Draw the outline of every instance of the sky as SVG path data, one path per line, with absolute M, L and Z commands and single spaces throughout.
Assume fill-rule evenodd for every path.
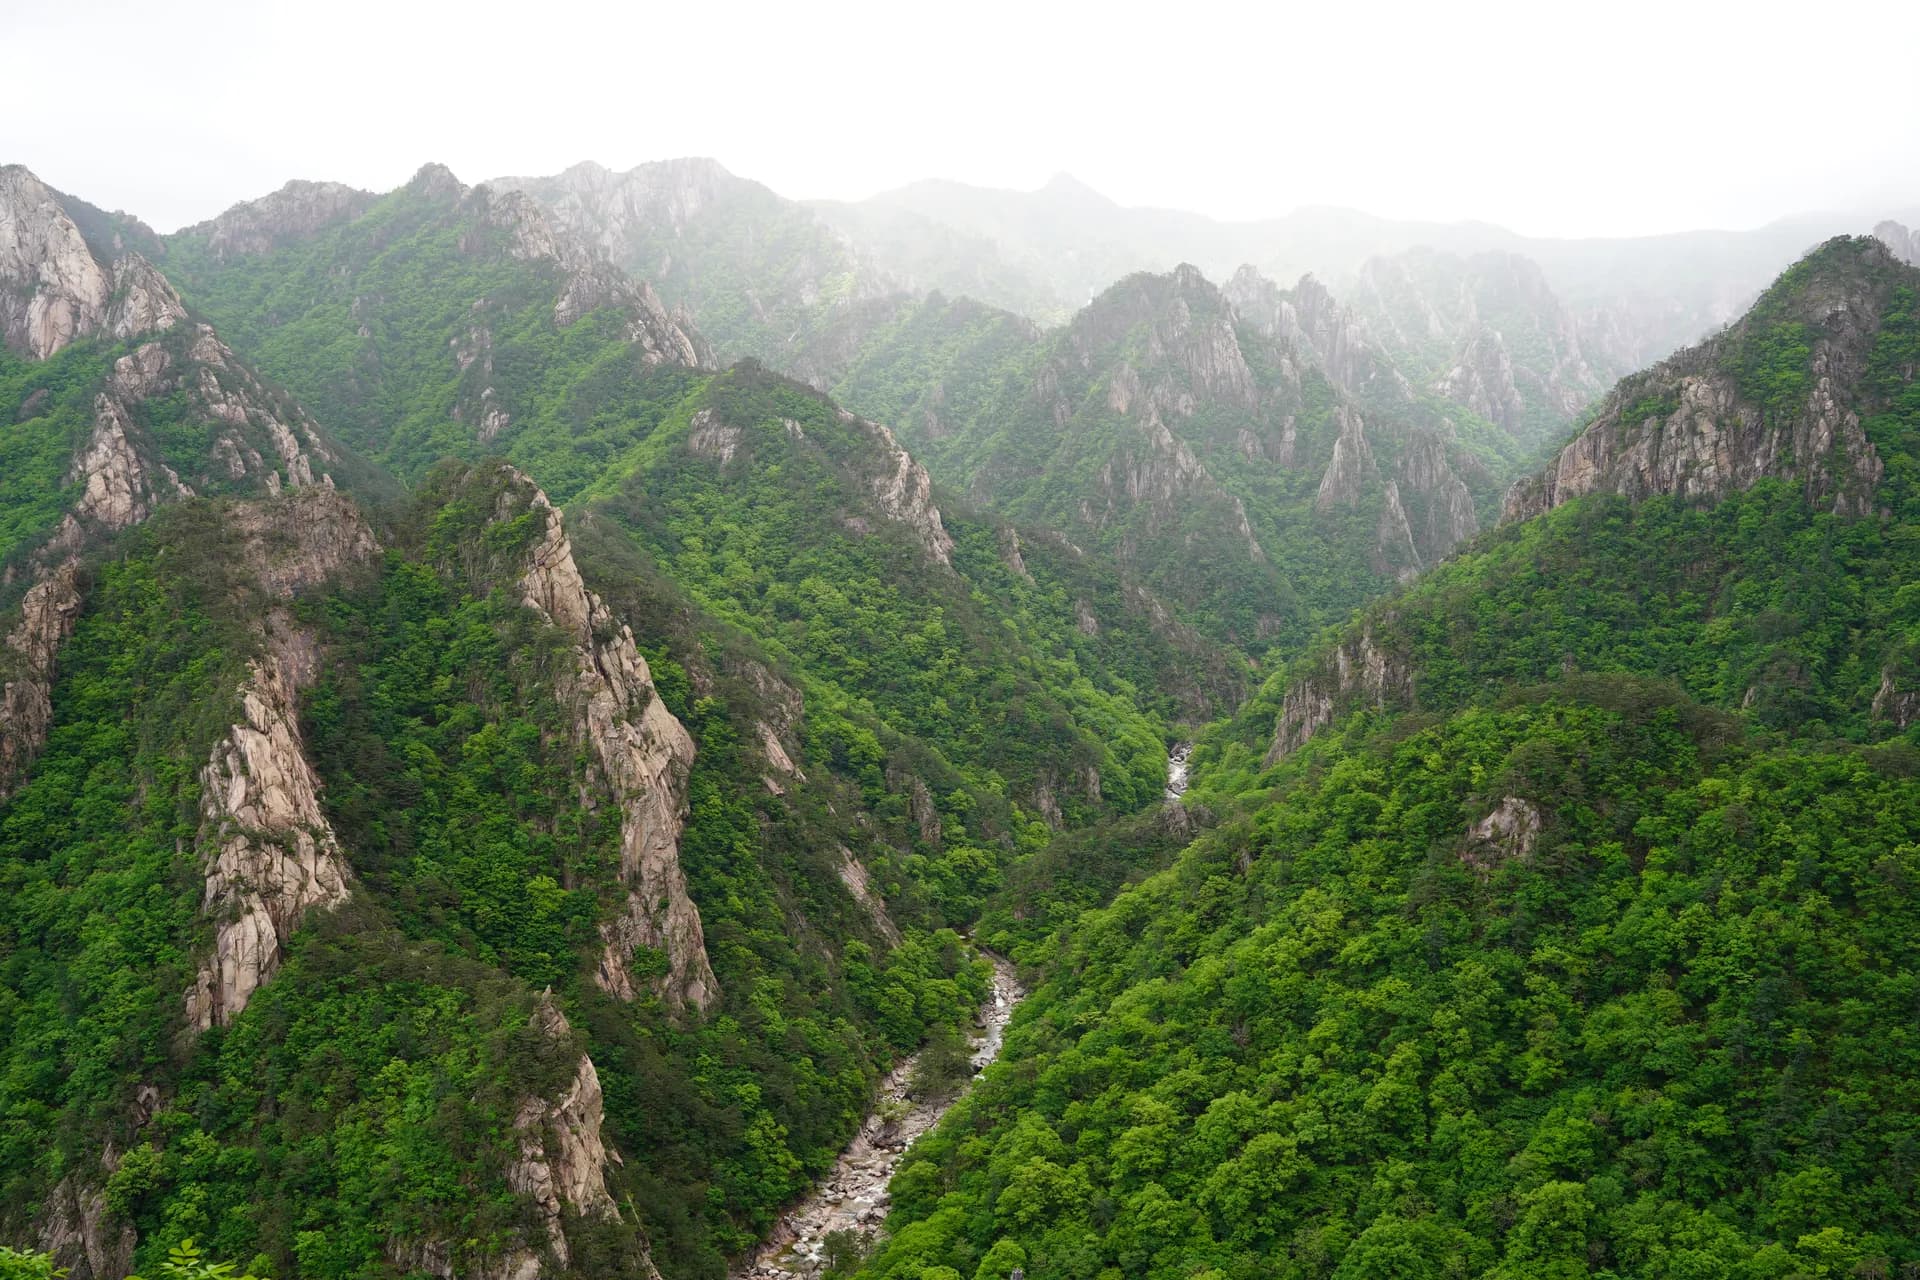
M 1534 236 L 1633 235 L 1702 227 L 1743 228 L 1809 210 L 1879 212 L 1920 207 L 1920 3 L 1850 0 L 1803 4 L 1497 2 L 1081 4 L 971 0 L 967 3 L 653 3 L 336 0 L 300 5 L 222 0 L 0 0 L 7 87 L 0 113 L 0 163 L 25 163 L 53 186 L 171 231 L 302 176 L 386 191 L 435 159 L 470 183 L 505 174 L 550 174 L 586 158 L 620 169 L 651 159 L 703 154 L 792 198 L 857 199 L 928 176 L 1028 190 L 1065 171 L 1124 204 L 1188 209 L 1231 220 L 1278 215 L 1305 204 L 1346 205 L 1388 217 L 1491 221 Z

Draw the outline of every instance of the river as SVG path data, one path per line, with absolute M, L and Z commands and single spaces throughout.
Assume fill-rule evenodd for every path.
M 826 1236 L 836 1231 L 877 1232 L 887 1212 L 887 1186 L 911 1144 L 932 1128 L 971 1084 L 944 1102 L 914 1100 L 907 1095 L 917 1055 L 902 1063 L 882 1081 L 876 1106 L 829 1174 L 808 1197 L 784 1213 L 764 1243 L 730 1272 L 731 1280 L 789 1280 L 793 1277 L 817 1277 L 823 1271 Z M 1007 1022 L 1024 994 L 1009 962 L 999 956 L 982 951 L 993 967 L 992 991 L 977 1020 L 972 1061 L 976 1076 L 999 1055 Z

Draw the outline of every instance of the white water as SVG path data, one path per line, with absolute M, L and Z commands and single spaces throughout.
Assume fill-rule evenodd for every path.
M 1178 743 L 1170 751 L 1168 761 L 1168 779 L 1165 794 L 1166 800 L 1171 803 L 1178 802 L 1187 789 L 1189 777 L 1189 764 L 1193 743 Z
M 823 1271 L 825 1238 L 834 1231 L 877 1232 L 887 1212 L 887 1185 L 911 1144 L 935 1125 L 966 1088 L 943 1102 L 916 1100 L 907 1095 L 917 1055 L 901 1064 L 881 1082 L 878 1103 L 830 1173 L 807 1198 L 784 1213 L 764 1244 L 730 1272 L 731 1280 L 788 1280 L 792 1277 L 817 1277 Z M 1023 994 L 1008 961 L 985 952 L 994 969 L 991 995 L 978 1016 L 972 1061 L 976 1076 L 999 1055 L 1007 1022 Z

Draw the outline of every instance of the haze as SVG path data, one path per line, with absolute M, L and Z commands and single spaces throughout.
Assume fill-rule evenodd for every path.
M 58 187 L 172 230 L 301 176 L 390 189 L 431 158 L 467 179 L 554 172 L 585 158 L 617 168 L 676 155 L 708 155 L 788 196 L 855 199 L 926 176 L 1026 189 L 1063 170 L 1125 204 L 1171 206 L 1233 219 L 1276 215 L 1303 204 L 1341 204 L 1392 217 L 1489 220 L 1534 235 L 1631 235 L 1706 226 L 1745 227 L 1814 208 L 1879 213 L 1920 203 L 1920 112 L 1913 111 L 1920 6 L 1897 3 L 1824 4 L 1817 27 L 1788 7 L 1632 3 L 1582 9 L 1540 4 L 1275 6 L 980 3 L 942 8 L 894 4 L 472 4 L 432 7 L 356 1 L 298 8 L 152 1 L 9 8 L 0 18 L 0 43 L 11 55 L 0 161 L 25 163 Z

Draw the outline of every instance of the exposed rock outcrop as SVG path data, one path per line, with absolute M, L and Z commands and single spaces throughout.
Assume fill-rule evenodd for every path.
M 629 890 L 621 912 L 602 926 L 604 949 L 595 979 L 601 987 L 624 999 L 633 999 L 640 986 L 630 967 L 636 946 L 664 951 L 669 967 L 656 986 L 668 1004 L 704 1009 L 719 996 L 718 986 L 706 953 L 699 911 L 688 894 L 677 848 L 686 813 L 686 779 L 696 750 L 689 734 L 661 701 L 629 627 L 617 621 L 598 595 L 587 590 L 575 563 L 561 513 L 534 487 L 527 503 L 544 518 L 543 530 L 519 585 L 523 601 L 569 635 L 575 645 L 576 669 L 555 691 L 562 703 L 575 707 L 577 729 L 622 813 L 620 882 Z
M 265 652 L 253 662 L 240 696 L 241 718 L 214 747 L 202 774 L 202 823 L 197 841 L 207 876 L 203 912 L 214 921 L 214 942 L 187 997 L 187 1020 L 199 1030 L 230 1023 L 280 966 L 288 940 L 309 910 L 332 908 L 347 900 L 350 874 L 344 851 L 318 803 L 319 780 L 305 754 L 298 723 L 297 693 L 316 677 L 317 659 L 312 639 L 276 607 L 264 621 Z M 233 538 L 262 591 L 283 600 L 373 558 L 380 548 L 354 506 L 334 492 L 315 490 L 276 501 L 237 504 L 227 512 Z
M 516 1152 L 506 1168 L 509 1188 L 532 1201 L 544 1225 L 551 1253 L 563 1268 L 571 1264 L 571 1251 L 563 1225 L 564 1208 L 586 1218 L 612 1218 L 618 1212 L 607 1185 L 606 1169 L 620 1158 L 605 1143 L 601 1132 L 604 1115 L 603 1095 L 595 1066 L 588 1055 L 582 1053 L 568 1087 L 556 1098 L 530 1097 L 523 1102 L 514 1119 Z M 534 1024 L 544 1034 L 559 1040 L 567 1038 L 572 1030 L 550 995 L 545 995 L 535 1009 Z
M 1570 420 L 1605 387 L 1605 375 L 1594 368 L 1577 317 L 1553 292 L 1537 262 L 1511 253 L 1493 252 L 1465 256 L 1421 247 L 1392 257 L 1369 259 L 1359 273 L 1351 299 L 1385 347 L 1435 391 L 1511 432 L 1524 433 Z
M 1536 847 L 1542 823 L 1541 811 L 1532 802 L 1513 796 L 1506 796 L 1482 819 L 1469 828 L 1459 854 L 1462 861 L 1483 877 L 1505 863 L 1529 859 Z
M 329 227 L 360 217 L 377 198 L 371 193 L 338 183 L 294 180 L 265 197 L 236 204 L 212 220 L 185 229 L 183 234 L 203 237 L 215 258 L 223 261 L 237 257 L 260 255 L 315 235 Z
M 1337 410 L 1338 432 L 1330 461 L 1323 475 L 1315 500 L 1316 510 L 1324 512 L 1339 506 L 1352 506 L 1358 502 L 1369 481 L 1378 471 L 1361 417 L 1344 405 Z
M 1692 501 L 1715 501 L 1767 478 L 1798 479 L 1809 502 L 1847 515 L 1869 512 L 1883 466 L 1860 421 L 1873 396 L 1862 383 L 1890 292 L 1904 277 L 1910 286 L 1920 281 L 1875 239 L 1831 240 L 1782 278 L 1751 314 L 1727 332 L 1618 384 L 1592 423 L 1565 447 L 1545 472 L 1517 483 L 1505 498 L 1504 520 L 1524 519 L 1590 493 L 1615 493 L 1636 500 L 1660 494 Z M 1769 343 L 1781 324 L 1798 324 L 1807 338 L 1804 390 L 1787 403 L 1764 404 L 1740 372 L 1755 344 Z
M 66 561 L 29 588 L 22 602 L 20 620 L 6 638 L 8 677 L 0 688 L 0 800 L 11 794 L 32 758 L 46 741 L 52 718 L 51 694 L 58 652 L 78 619 L 82 604 L 78 562 Z
M 875 443 L 867 479 L 871 495 L 883 515 L 907 528 L 932 560 L 949 567 L 953 542 L 932 499 L 932 482 L 925 468 L 898 444 L 889 428 L 842 411 L 840 420 L 866 433 Z
M 1410 705 L 1413 699 L 1413 673 L 1405 660 L 1377 645 L 1371 627 L 1361 627 L 1357 634 L 1349 633 L 1302 676 L 1289 681 L 1265 764 L 1271 766 L 1299 749 L 1339 714 L 1366 704 L 1378 710 Z
M 877 932 L 890 943 L 897 946 L 902 939 L 898 929 L 887 913 L 885 902 L 872 887 L 865 867 L 846 846 L 841 846 L 842 862 L 837 873 L 842 883 L 852 897 L 865 909 Z
M 62 197 L 21 166 L 0 167 L 0 339 L 11 349 L 34 360 L 49 357 L 76 340 L 100 332 L 122 341 L 169 328 L 185 318 L 185 310 L 174 290 L 144 256 L 128 251 L 108 263 L 97 257 Z
M 600 250 L 578 236 L 557 226 L 540 204 L 521 191 L 484 185 L 468 191 L 461 188 L 460 201 L 475 215 L 480 225 L 498 233 L 510 257 L 547 264 L 562 276 L 553 312 L 555 323 L 564 329 L 589 313 L 610 308 L 625 317 L 626 336 L 648 362 L 701 367 L 715 364 L 712 350 L 684 318 L 669 311 L 647 283 L 630 278 Z M 480 240 L 462 241 L 468 251 L 481 251 Z M 442 190 L 444 182 L 427 183 L 429 190 Z
M 110 1212 L 103 1185 L 88 1185 L 71 1173 L 55 1185 L 44 1206 L 38 1232 L 40 1249 L 52 1254 L 56 1265 L 65 1268 L 66 1280 L 119 1280 L 131 1271 L 137 1238 L 134 1226 Z
M 1871 703 L 1871 714 L 1874 719 L 1890 722 L 1895 729 L 1904 731 L 1920 719 L 1920 687 L 1914 687 L 1911 682 L 1900 679 L 1892 668 L 1883 671 L 1882 680 Z
M 1909 265 L 1920 266 L 1920 230 L 1913 230 L 1896 221 L 1886 220 L 1876 224 L 1873 234 L 1892 252 L 1895 257 Z
M 1239 315 L 1263 334 L 1280 340 L 1304 359 L 1318 366 L 1339 390 L 1355 398 L 1383 398 L 1410 404 L 1415 396 L 1411 386 L 1374 341 L 1364 322 L 1338 303 L 1324 285 L 1309 273 L 1290 290 L 1283 290 L 1251 265 L 1243 265 L 1221 290 Z
M 1483 326 L 1476 326 L 1453 358 L 1451 365 L 1433 384 L 1438 394 L 1511 431 L 1520 425 L 1526 412 L 1526 405 L 1514 380 L 1514 367 L 1500 332 Z
M 202 773 L 202 825 L 199 843 L 208 867 L 203 911 L 215 921 L 214 945 L 187 997 L 187 1019 L 197 1030 L 230 1023 L 279 968 L 289 939 L 309 910 L 337 907 L 348 898 L 350 873 L 343 850 L 318 804 L 318 779 L 305 756 L 297 718 L 297 666 L 271 657 L 254 662 L 242 696 L 243 717 L 215 747 Z

